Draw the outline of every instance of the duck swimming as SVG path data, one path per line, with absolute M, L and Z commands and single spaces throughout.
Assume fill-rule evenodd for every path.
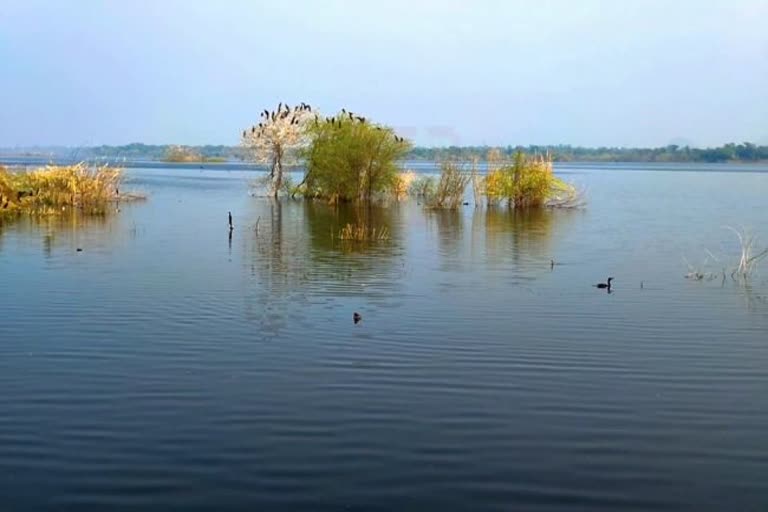
M 609 277 L 607 280 L 607 283 L 599 283 L 595 285 L 597 288 L 604 289 L 610 289 L 611 287 L 611 282 L 614 278 L 613 277 Z

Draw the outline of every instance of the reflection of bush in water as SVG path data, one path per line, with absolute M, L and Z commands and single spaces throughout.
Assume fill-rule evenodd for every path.
M 341 252 L 347 254 L 352 253 L 385 255 L 392 252 L 400 238 L 399 211 L 396 205 L 390 206 L 347 204 L 330 205 L 316 201 L 306 202 L 305 212 L 306 220 L 309 227 L 315 257 L 324 253 Z M 387 233 L 387 240 L 382 243 L 347 243 L 343 240 L 339 240 L 339 233 L 344 227 L 349 225 L 363 229 L 369 232 Z
M 42 248 L 45 255 L 49 258 L 56 247 L 62 247 L 68 250 L 73 250 L 80 246 L 85 235 L 92 231 L 98 232 L 98 236 L 101 244 L 109 239 L 118 237 L 122 232 L 114 227 L 119 223 L 119 217 L 107 215 L 90 215 L 77 211 L 69 211 L 55 216 L 18 216 L 7 222 L 13 222 L 13 230 L 30 236 L 19 237 L 19 240 L 32 243 L 42 239 Z M 0 242 L 2 241 L 4 225 L 0 219 Z
M 398 209 L 390 207 L 358 207 L 342 204 L 333 206 L 317 201 L 286 202 L 270 200 L 269 208 L 261 210 L 258 234 L 254 234 L 254 263 L 263 279 L 268 279 L 271 288 L 311 288 L 325 280 L 334 281 L 366 282 L 388 273 L 394 268 L 393 258 L 399 254 L 400 227 Z M 364 224 L 389 231 L 390 240 L 373 243 L 348 243 L 338 240 L 339 230 L 348 223 Z
M 489 257 L 512 257 L 515 261 L 521 258 L 540 258 L 548 261 L 551 257 L 553 232 L 557 222 L 569 216 L 569 211 L 555 211 L 543 209 L 520 209 L 492 208 L 477 210 L 473 218 L 473 231 L 480 229 L 485 232 L 485 247 Z
M 398 273 L 403 271 L 398 257 L 401 252 L 398 245 L 400 233 L 397 210 L 380 208 L 357 211 L 350 205 L 330 206 L 321 202 L 307 201 L 276 201 L 271 199 L 258 205 L 258 212 L 253 212 L 252 226 L 260 216 L 258 232 L 252 233 L 250 272 L 257 284 L 248 288 L 246 303 L 247 315 L 260 325 L 263 332 L 276 334 L 286 326 L 290 316 L 291 322 L 307 321 L 311 305 L 332 303 L 335 299 L 345 297 L 363 297 L 367 300 L 389 303 L 398 287 Z M 345 249 L 340 242 L 331 238 L 332 229 L 336 232 L 347 222 L 358 222 L 366 220 L 388 228 L 393 239 L 380 243 L 367 245 L 359 244 L 352 250 Z
M 428 226 L 436 226 L 438 243 L 440 254 L 446 254 L 457 253 L 463 238 L 463 211 L 456 209 L 430 209 L 425 211 L 429 222 Z

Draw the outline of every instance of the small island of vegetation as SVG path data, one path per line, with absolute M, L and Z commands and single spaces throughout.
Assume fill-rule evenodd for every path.
M 91 166 L 81 163 L 68 166 L 47 166 L 32 170 L 14 170 L 0 167 L 0 217 L 19 214 L 46 215 L 57 215 L 63 213 L 77 211 L 92 215 L 107 214 L 110 205 L 120 199 L 127 200 L 137 197 L 130 194 L 120 195 L 121 170 L 107 166 Z
M 171 163 L 218 163 L 225 162 L 229 159 L 224 156 L 205 156 L 197 149 L 187 146 L 172 145 L 167 147 L 164 154 L 163 161 Z
M 446 159 L 441 164 L 439 177 L 425 176 L 417 179 L 412 171 L 402 171 L 401 163 L 412 148 L 411 142 L 396 133 L 392 128 L 345 109 L 332 116 L 323 116 L 306 103 L 293 107 L 280 103 L 275 110 L 263 110 L 258 123 L 242 131 L 241 145 L 253 161 L 269 166 L 269 173 L 261 183 L 267 190 L 267 195 L 277 198 L 280 194 L 326 200 L 331 203 L 366 202 L 382 199 L 400 199 L 409 194 L 422 198 L 426 207 L 433 209 L 455 209 L 464 202 L 467 186 L 472 182 L 476 205 L 481 205 L 483 196 L 487 205 L 513 208 L 572 207 L 581 203 L 581 197 L 577 190 L 554 175 L 551 156 L 545 155 L 527 155 L 519 150 L 512 159 L 505 158 L 500 150 L 492 150 L 484 158 L 489 162 L 487 175 L 481 177 L 478 172 L 478 158 L 474 159 L 471 166 L 453 159 Z M 288 163 L 304 165 L 304 177 L 296 186 L 285 176 L 284 169 Z

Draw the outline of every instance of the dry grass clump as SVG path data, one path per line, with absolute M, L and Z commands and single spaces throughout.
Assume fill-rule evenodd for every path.
M 483 183 L 483 189 L 489 204 L 505 203 L 511 208 L 545 207 L 580 207 L 583 203 L 583 194 L 573 186 L 556 177 L 553 172 L 552 159 L 548 156 L 540 155 L 532 156 L 517 153 L 513 162 L 489 161 L 489 171 Z
M 106 212 L 110 203 L 118 198 L 122 174 L 121 170 L 105 166 L 90 167 L 83 163 L 66 166 L 51 165 L 29 171 L 14 171 L 0 167 L 0 213 L 56 214 L 69 209 L 77 209 L 90 214 L 100 214 Z
M 395 176 L 392 188 L 392 193 L 395 199 L 400 200 L 406 199 L 413 184 L 416 180 L 416 174 L 411 170 L 407 170 L 399 173 Z
M 345 227 L 340 230 L 338 238 L 343 241 L 369 242 L 374 241 L 385 241 L 390 239 L 389 230 L 385 227 L 378 228 L 374 227 L 368 227 L 367 225 L 358 223 L 354 224 L 348 223 Z

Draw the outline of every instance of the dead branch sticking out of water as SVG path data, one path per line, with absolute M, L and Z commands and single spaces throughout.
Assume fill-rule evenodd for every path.
M 709 281 L 720 278 L 725 282 L 727 276 L 730 276 L 732 280 L 746 284 L 748 280 L 755 272 L 758 263 L 768 256 L 768 248 L 756 252 L 754 246 L 757 239 L 756 236 L 749 234 L 746 229 L 741 231 L 729 226 L 725 226 L 725 228 L 735 233 L 740 243 L 740 256 L 737 264 L 731 266 L 729 271 L 728 266 L 723 266 L 721 272 L 712 272 L 704 270 L 708 264 L 710 259 L 718 263 L 722 262 L 709 250 L 705 249 L 707 256 L 701 265 L 698 267 L 693 266 L 684 256 L 683 259 L 687 266 L 689 271 L 684 278 L 699 281 Z
M 740 231 L 730 226 L 725 226 L 725 228 L 730 230 L 735 233 L 739 240 L 741 251 L 740 259 L 738 264 L 731 274 L 731 276 L 735 281 L 740 279 L 745 281 L 754 273 L 757 263 L 768 255 L 768 248 L 754 254 L 754 244 L 757 240 L 755 236 L 749 233 L 745 230 Z

